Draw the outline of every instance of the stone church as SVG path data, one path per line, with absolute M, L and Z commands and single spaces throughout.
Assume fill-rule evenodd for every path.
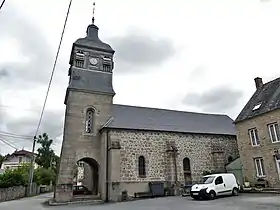
M 73 45 L 70 60 L 69 77 L 70 77 L 65 99 L 66 107 L 63 142 L 61 150 L 61 162 L 54 197 L 55 202 L 63 202 L 72 200 L 73 178 L 78 161 L 82 161 L 88 164 L 91 170 L 91 175 L 86 177 L 92 183 L 90 188 L 96 196 L 105 201 L 118 201 L 125 190 L 130 197 L 135 193 L 148 191 L 150 181 L 161 181 L 167 186 L 194 182 L 200 179 L 204 171 L 211 170 L 223 170 L 229 158 L 234 158 L 238 156 L 236 134 L 232 119 L 225 115 L 207 114 L 114 104 L 113 99 L 115 94 L 112 83 L 114 64 L 114 51 L 110 45 L 101 41 L 98 36 L 98 27 L 94 24 L 94 20 L 87 28 L 86 37 L 78 39 Z

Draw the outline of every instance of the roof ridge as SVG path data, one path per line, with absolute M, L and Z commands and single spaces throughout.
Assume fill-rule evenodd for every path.
M 280 80 L 280 77 L 276 78 L 272 80 L 265 83 L 264 85 L 269 85 L 267 84 L 272 83 L 276 81 L 276 80 Z
M 200 115 L 204 115 L 217 116 L 225 116 L 231 119 L 227 114 L 217 114 L 197 112 L 194 112 L 179 110 L 170 109 L 162 108 L 149 107 L 141 106 L 130 105 L 122 104 L 114 104 L 112 105 L 121 106 L 132 107 L 136 108 L 151 109 L 166 111 L 178 112 L 181 113 L 188 113 Z
M 280 93 L 280 85 L 279 87 L 280 81 L 280 77 L 278 77 L 266 83 L 260 88 L 255 90 L 255 91 L 245 105 L 241 111 L 238 115 L 234 122 L 235 123 L 249 119 L 271 111 L 275 109 L 276 107 L 276 109 L 280 108 L 280 104 L 279 101 L 280 101 L 277 97 Z M 254 110 L 253 107 L 260 102 L 262 103 L 261 107 L 259 107 L 259 109 Z

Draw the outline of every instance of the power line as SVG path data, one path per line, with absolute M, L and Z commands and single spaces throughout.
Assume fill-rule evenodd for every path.
M 25 138 L 13 136 L 5 135 L 0 134 L 0 138 L 1 137 L 5 138 L 4 137 L 6 138 L 19 139 L 23 141 L 26 141 L 33 142 L 33 139 L 31 138 Z
M 39 128 L 40 128 L 41 123 L 45 108 L 48 97 L 48 96 L 52 81 L 56 66 L 58 58 L 58 57 L 60 50 L 63 38 L 65 29 L 69 14 L 72 2 L 72 0 L 70 0 L 67 13 L 62 32 L 60 40 L 57 51 L 53 67 L 51 75 L 48 86 L 45 99 L 44 102 L 40 116 L 37 128 L 35 134 L 35 136 L 37 136 Z
M 14 148 L 18 147 L 16 146 L 18 142 L 16 144 L 14 141 L 8 140 L 4 135 L 3 137 L 0 133 L 0 137 L 2 140 L 2 142 L 6 141 L 4 142 L 9 143 L 9 146 L 13 145 L 13 149 Z M 32 139 L 24 139 L 22 140 L 27 140 L 32 141 Z M 9 136 L 8 138 L 10 138 Z M 21 144 L 20 146 L 22 146 Z
M 12 109 L 23 110 L 31 112 L 40 112 L 40 110 L 37 110 L 33 109 L 35 110 L 29 109 L 21 108 L 13 106 L 4 105 L 0 104 L 0 108 L 1 107 L 9 109 Z
M 17 150 L 19 149 L 14 145 L 13 145 L 10 143 L 5 139 L 4 138 L 0 137 L 0 141 L 9 146 Z
M 3 0 L 0 6 L 0 10 L 1 10 L 6 0 Z
M 0 135 L 15 136 L 19 138 L 29 138 L 29 139 L 34 137 L 31 136 L 18 134 L 12 133 L 1 131 L 0 130 Z
M 41 123 L 45 108 L 48 96 L 52 81 L 56 66 L 63 38 L 67 22 L 71 6 L 72 2 L 72 0 L 70 0 L 69 3 L 68 9 L 66 15 L 64 25 L 63 27 L 61 36 L 57 51 L 53 67 L 47 90 L 46 96 L 44 102 L 40 116 L 37 128 L 34 136 L 32 150 L 33 155 L 34 153 L 36 141 L 36 137 L 38 134 L 38 133 Z M 29 192 L 31 195 L 31 186 L 33 179 L 33 172 L 34 172 L 33 168 L 33 164 L 35 157 L 36 156 L 32 155 L 31 164 L 30 162 L 29 179 Z

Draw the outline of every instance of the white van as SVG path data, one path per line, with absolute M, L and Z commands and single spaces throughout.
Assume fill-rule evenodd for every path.
M 198 184 L 193 185 L 190 192 L 191 197 L 195 199 L 205 198 L 214 199 L 218 196 L 223 195 L 230 195 L 237 196 L 239 192 L 239 186 L 237 182 L 236 177 L 231 173 L 226 173 L 222 174 L 215 174 L 203 176 L 201 182 Z

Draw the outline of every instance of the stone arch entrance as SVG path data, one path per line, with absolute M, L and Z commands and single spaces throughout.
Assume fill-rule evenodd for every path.
M 98 162 L 94 159 L 92 158 L 86 157 L 77 161 L 78 170 L 77 171 L 77 180 L 78 184 L 81 184 L 85 186 L 91 191 L 92 191 L 93 195 L 98 195 L 99 191 L 99 166 Z

